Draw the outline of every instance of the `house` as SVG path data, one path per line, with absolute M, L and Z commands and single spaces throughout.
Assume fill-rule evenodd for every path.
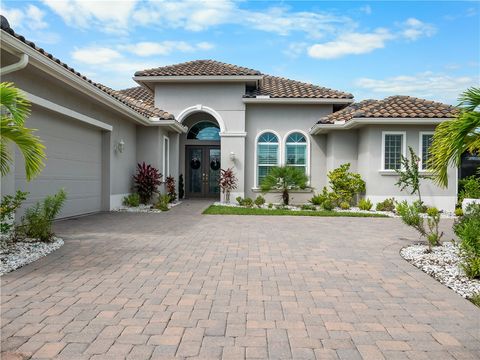
M 420 170 L 428 175 L 426 164 L 429 143 L 436 125 L 454 115 L 453 106 L 406 96 L 394 96 L 381 100 L 354 101 L 352 94 L 323 87 L 265 74 L 256 70 L 211 60 L 200 60 L 139 71 L 133 75 L 138 87 L 117 91 L 90 80 L 12 30 L 6 19 L 1 17 L 1 81 L 10 81 L 23 90 L 32 104 L 32 113 L 26 125 L 37 130 L 47 149 L 48 162 L 42 174 L 31 183 L 26 182 L 21 156 L 16 155 L 14 172 L 2 179 L 2 192 L 7 193 L 19 189 L 30 191 L 28 205 L 64 187 L 69 194 L 63 217 L 112 209 L 119 206 L 123 197 L 132 190 L 132 177 L 137 163 L 144 161 L 158 168 L 162 174 L 177 177 L 184 174 L 186 198 L 203 197 L 220 198 L 217 178 L 221 168 L 233 168 L 238 179 L 238 187 L 231 197 L 242 196 L 254 197 L 260 193 L 259 185 L 272 166 L 286 164 L 300 168 L 309 178 L 310 189 L 294 192 L 292 202 L 303 203 L 328 183 L 327 172 L 348 161 L 352 170 L 361 174 L 367 185 L 365 196 L 375 203 L 387 198 L 414 199 L 395 185 L 401 155 L 406 155 L 408 145 L 421 155 Z M 443 190 L 427 180 L 423 180 L 422 191 L 425 203 L 452 211 L 456 203 L 457 169 L 451 168 L 449 172 L 449 187 Z M 266 201 L 278 201 L 278 193 L 269 193 Z

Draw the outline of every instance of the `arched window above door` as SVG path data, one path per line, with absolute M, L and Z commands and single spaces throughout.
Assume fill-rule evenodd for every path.
M 201 121 L 192 126 L 189 131 L 187 135 L 187 139 L 199 140 L 206 141 L 220 141 L 220 129 L 218 125 L 212 122 L 206 121 Z

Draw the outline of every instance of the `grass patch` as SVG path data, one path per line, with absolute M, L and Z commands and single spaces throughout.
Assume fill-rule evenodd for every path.
M 469 300 L 475 305 L 479 307 L 480 307 L 480 294 L 477 294 L 467 299 Z
M 216 205 L 212 205 L 203 211 L 203 214 L 212 215 L 272 215 L 281 216 L 285 215 L 290 216 L 312 216 L 335 217 L 378 217 L 382 218 L 389 217 L 383 214 L 352 212 L 340 212 L 320 210 L 316 211 L 306 210 L 301 210 L 297 211 L 281 209 L 248 208 Z

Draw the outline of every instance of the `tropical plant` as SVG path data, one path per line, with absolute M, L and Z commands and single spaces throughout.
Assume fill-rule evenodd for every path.
M 325 200 L 322 204 L 322 208 L 327 211 L 332 211 L 334 208 L 334 204 L 333 204 L 331 199 L 329 199 Z
M 460 239 L 460 255 L 462 259 L 462 267 L 469 278 L 480 278 L 480 204 L 470 204 L 467 208 L 464 215 L 454 224 L 454 232 Z
M 169 204 L 171 201 L 170 197 L 168 194 L 164 194 L 159 196 L 156 205 L 155 203 L 155 208 L 162 211 L 167 211 L 171 208 L 169 208 Z
M 228 203 L 230 202 L 230 193 L 237 188 L 237 181 L 238 181 L 232 168 L 228 168 L 226 169 L 221 169 L 220 173 L 219 184 L 223 194 L 225 202 Z
M 419 232 L 420 236 L 427 238 L 429 252 L 431 252 L 433 246 L 438 246 L 443 235 L 443 233 L 439 232 L 440 212 L 435 208 L 429 208 L 427 211 L 427 228 L 424 222 L 425 218 L 421 214 L 418 207 L 414 205 L 409 205 L 406 200 L 397 205 L 397 211 L 403 222 L 407 225 L 412 227 Z
M 480 153 L 480 112 L 477 110 L 480 105 L 480 88 L 476 87 L 472 87 L 461 94 L 459 98 L 459 111 L 455 118 L 451 120 L 443 122 L 436 127 L 434 134 L 432 143 L 429 150 L 430 155 L 428 163 L 428 168 L 432 171 L 435 176 L 434 181 L 444 187 L 448 186 L 448 166 L 460 167 L 461 163 L 461 157 L 463 153 L 468 152 L 473 154 Z
M 138 193 L 133 193 L 128 195 L 123 198 L 122 203 L 124 206 L 133 207 L 138 207 L 140 204 L 140 197 Z
M 427 179 L 428 177 L 419 173 L 419 167 L 420 159 L 415 153 L 412 147 L 409 146 L 410 159 L 401 155 L 401 169 L 394 170 L 399 176 L 399 180 L 395 183 L 400 189 L 402 191 L 407 188 L 411 188 L 409 193 L 412 195 L 417 194 L 419 199 L 418 199 L 421 205 L 422 203 L 420 187 L 420 179 Z
M 179 177 L 179 186 L 178 184 L 179 190 L 179 199 L 183 199 L 184 197 L 184 183 L 183 174 L 180 174 Z
M 290 198 L 290 190 L 305 189 L 307 185 L 308 179 L 306 175 L 299 169 L 295 167 L 284 166 L 282 167 L 272 167 L 267 176 L 263 180 L 261 184 L 261 190 L 265 193 L 272 190 L 280 190 L 282 195 L 283 204 L 288 206 Z
M 321 206 L 325 200 L 331 199 L 330 198 L 330 194 L 328 191 L 327 187 L 323 187 L 322 192 L 323 193 L 317 193 L 308 201 L 314 205 L 316 205 Z
M 167 176 L 165 182 L 167 194 L 169 195 L 170 202 L 174 202 L 176 200 L 177 196 L 176 190 L 175 187 L 175 181 L 174 177 L 170 176 Z
M 345 201 L 341 201 L 339 205 L 340 209 L 345 210 L 346 210 L 350 209 L 350 205 L 349 202 Z
M 466 178 L 459 181 L 459 189 L 458 202 L 461 204 L 463 200 L 467 198 L 469 199 L 473 198 L 474 199 L 480 199 L 480 179 L 475 176 L 471 176 Z
M 37 202 L 32 208 L 27 208 L 17 232 L 22 236 L 46 242 L 52 241 L 54 234 L 52 228 L 53 222 L 60 212 L 66 200 L 67 195 L 64 189 L 62 189 L 54 195 L 47 196 L 42 202 Z
M 359 209 L 367 211 L 371 210 L 372 206 L 373 206 L 372 202 L 368 199 L 361 199 L 359 202 L 358 207 L 359 205 Z
M 329 183 L 333 193 L 334 199 L 338 204 L 345 202 L 352 204 L 356 196 L 357 195 L 365 191 L 366 187 L 365 181 L 362 180 L 360 174 L 354 173 L 349 171 L 350 167 L 350 163 L 345 163 L 339 167 L 329 172 L 327 175 L 329 179 Z
M 395 209 L 395 199 L 393 198 L 388 198 L 383 201 L 376 204 L 376 211 L 384 211 L 393 212 Z
M 260 208 L 261 207 L 265 204 L 265 198 L 263 196 L 259 195 L 258 195 L 255 200 L 254 202 L 256 206 Z
M 13 195 L 6 195 L 2 198 L 0 206 L 0 230 L 1 234 L 11 235 L 12 231 L 14 227 L 14 217 L 17 210 L 26 199 L 29 192 L 23 192 L 19 190 Z
M 25 169 L 26 177 L 28 181 L 32 179 L 42 171 L 46 157 L 44 150 L 45 148 L 40 139 L 33 134 L 35 130 L 24 127 L 25 122 L 30 113 L 30 105 L 24 95 L 11 83 L 2 82 L 0 85 L 0 110 L 1 114 L 0 125 L 0 174 L 3 176 L 9 173 L 11 164 L 13 163 L 13 154 L 10 153 L 9 144 L 13 143 L 17 146 L 24 158 L 25 162 Z
M 137 172 L 133 177 L 135 189 L 138 194 L 139 194 L 141 202 L 144 204 L 148 203 L 153 195 L 157 190 L 158 186 L 161 184 L 162 174 L 160 174 L 158 170 L 150 165 L 146 165 L 144 161 L 142 164 L 137 164 Z
M 463 209 L 459 207 L 454 209 L 456 210 L 454 211 L 455 215 L 455 216 L 460 217 L 464 215 L 463 210 Z

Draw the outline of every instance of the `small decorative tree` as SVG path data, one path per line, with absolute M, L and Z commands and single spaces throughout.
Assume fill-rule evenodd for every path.
M 135 189 L 140 196 L 141 202 L 146 205 L 150 200 L 152 196 L 157 190 L 158 186 L 161 184 L 161 180 L 162 176 L 157 169 L 151 166 L 150 164 L 148 165 L 144 162 L 141 164 L 137 164 L 137 173 L 133 176 Z
M 399 179 L 396 184 L 402 192 L 406 188 L 411 188 L 411 195 L 417 194 L 419 199 L 419 205 L 422 206 L 423 204 L 421 197 L 420 184 L 420 179 L 427 179 L 428 177 L 419 173 L 419 167 L 420 159 L 415 153 L 413 149 L 409 146 L 410 159 L 402 155 L 401 160 L 401 170 L 395 170 L 399 175 Z
M 169 196 L 169 202 L 173 202 L 176 200 L 177 196 L 175 189 L 175 181 L 174 177 L 170 176 L 166 177 L 166 183 L 165 181 L 167 193 Z
M 219 181 L 219 185 L 222 190 L 223 197 L 225 202 L 228 203 L 230 202 L 230 195 L 231 191 L 236 189 L 237 187 L 237 179 L 232 168 L 229 168 L 225 169 L 221 169 L 221 171 Z
M 184 197 L 184 183 L 183 174 L 180 174 L 179 177 L 179 186 L 178 184 L 179 190 L 179 199 L 183 199 Z
M 261 184 L 261 189 L 263 193 L 273 190 L 280 190 L 282 194 L 282 198 L 284 205 L 288 205 L 290 197 L 289 193 L 291 190 L 304 189 L 307 187 L 308 178 L 301 170 L 295 167 L 287 166 L 281 167 L 273 167 L 268 174 L 263 180 Z
M 344 202 L 351 204 L 353 203 L 356 196 L 366 190 L 366 186 L 365 182 L 358 173 L 349 172 L 350 167 L 350 163 L 345 163 L 328 173 L 329 182 L 333 193 L 332 195 L 333 199 L 338 205 Z

